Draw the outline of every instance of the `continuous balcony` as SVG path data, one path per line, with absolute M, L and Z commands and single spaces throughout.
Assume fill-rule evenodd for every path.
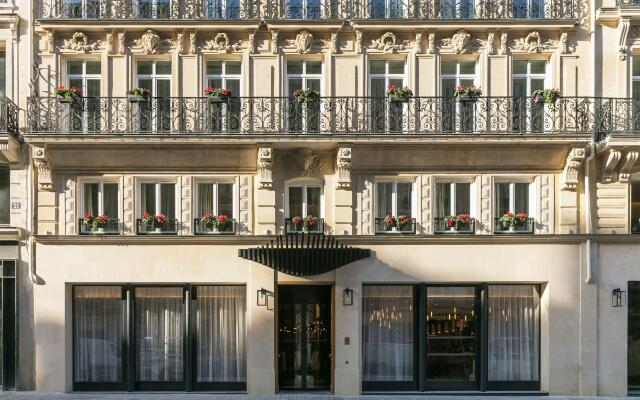
M 18 126 L 18 116 L 19 110 L 18 106 L 9 99 L 5 97 L 0 97 L 0 134 L 4 133 L 12 136 L 17 137 L 19 131 Z
M 306 102 L 286 97 L 251 97 L 231 98 L 226 102 L 215 102 L 208 98 L 175 97 L 171 98 L 154 98 L 142 103 L 134 103 L 125 98 L 103 98 L 83 97 L 70 101 L 53 97 L 30 97 L 27 106 L 27 133 L 32 134 L 86 134 L 90 135 L 111 134 L 169 135 L 174 134 L 225 135 L 290 135 L 427 134 L 461 134 L 596 135 L 599 139 L 612 133 L 631 134 L 640 130 L 640 101 L 620 98 L 567 97 L 558 99 L 555 104 L 539 104 L 528 98 L 504 97 L 481 97 L 468 102 L 449 97 L 415 97 L 399 102 L 388 98 L 358 97 L 324 97 Z
M 40 3 L 38 17 L 42 20 L 255 20 L 331 20 L 335 21 L 348 20 L 448 20 L 470 19 L 497 20 L 527 19 L 574 20 L 578 18 L 578 7 L 577 0 L 398 0 L 139 0 L 45 0 Z

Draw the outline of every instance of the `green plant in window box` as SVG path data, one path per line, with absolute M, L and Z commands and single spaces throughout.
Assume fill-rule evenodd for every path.
M 388 95 L 391 102 L 404 103 L 408 102 L 411 97 L 413 97 L 413 91 L 408 87 L 400 87 L 393 85 L 387 86 L 386 94 Z
M 74 87 L 66 88 L 63 86 L 59 86 L 54 92 L 57 97 L 59 102 L 69 104 L 77 101 L 80 96 L 81 98 L 82 92 L 82 88 L 78 88 Z
M 152 215 L 145 211 L 142 218 L 142 222 L 146 225 L 147 228 L 154 228 L 154 232 L 162 232 L 163 228 L 165 228 L 168 223 L 168 219 L 164 214 Z
M 105 214 L 93 217 L 90 213 L 86 213 L 83 219 L 83 223 L 90 228 L 92 233 L 100 234 L 104 233 L 104 230 L 109 223 L 116 221 Z
M 536 104 L 555 104 L 560 96 L 560 90 L 556 88 L 551 88 L 553 89 L 536 90 L 532 93 L 531 100 Z
M 454 97 L 458 99 L 458 101 L 463 102 L 476 102 L 482 94 L 481 88 L 474 85 L 468 86 L 457 86 L 454 90 Z
M 523 225 L 528 218 L 528 215 L 525 213 L 519 213 L 515 214 L 509 211 L 503 214 L 499 219 L 500 225 L 501 223 L 502 228 L 510 232 L 514 232 L 517 226 Z
M 445 221 L 447 228 L 452 232 L 457 232 L 463 228 L 468 226 L 471 221 L 470 215 L 466 214 L 458 214 L 460 215 L 446 216 Z
M 145 88 L 134 88 L 127 91 L 127 97 L 130 103 L 135 103 L 148 102 L 151 94 L 150 90 Z
M 310 102 L 314 102 L 318 100 L 321 94 L 317 91 L 308 88 L 306 89 L 298 89 L 293 92 L 293 98 L 300 103 L 305 104 Z
M 229 98 L 232 94 L 231 90 L 219 88 L 214 88 L 208 87 L 203 90 L 204 96 L 208 99 L 209 103 L 227 103 Z

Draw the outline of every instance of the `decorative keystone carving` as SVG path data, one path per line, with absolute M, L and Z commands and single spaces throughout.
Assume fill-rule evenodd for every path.
M 508 51 L 508 35 L 506 32 L 502 32 L 504 33 L 501 33 L 500 45 L 499 54 L 502 55 L 507 55 Z
M 299 171 L 304 176 L 311 176 L 316 175 L 322 170 L 322 157 L 318 153 L 308 149 L 302 149 L 286 155 L 283 160 L 290 169 Z
M 636 150 L 627 151 L 623 160 L 623 163 L 620 169 L 618 177 L 620 183 L 628 183 L 630 179 L 631 170 L 638 160 L 640 152 Z
M 615 168 L 619 161 L 621 157 L 621 151 L 614 149 L 610 149 L 606 155 L 603 161 L 602 170 L 602 181 L 609 183 L 613 181 L 615 173 Z
M 386 53 L 394 53 L 399 50 L 403 50 L 409 45 L 409 41 L 399 41 L 394 33 L 390 32 L 386 32 L 378 39 L 372 41 L 371 46 L 374 49 L 380 50 Z
M 234 51 L 241 51 L 242 47 L 241 43 L 237 41 L 235 43 L 231 43 L 228 34 L 221 32 L 216 35 L 213 40 L 206 41 L 203 46 L 204 51 L 205 50 L 223 52 L 230 53 Z
M 351 147 L 338 147 L 337 157 L 336 172 L 337 173 L 336 180 L 336 188 L 338 189 L 349 190 L 351 187 L 351 180 L 352 158 L 352 151 Z
M 567 158 L 562 176 L 561 175 L 560 186 L 561 190 L 576 190 L 579 182 L 579 171 L 585 159 L 586 155 L 584 148 L 572 148 Z
M 471 38 L 470 34 L 463 30 L 459 30 L 458 32 L 454 34 L 450 40 L 450 44 L 453 48 L 454 52 L 458 54 L 465 52 L 469 43 Z
M 358 55 L 363 53 L 363 32 L 356 29 L 355 34 L 356 32 L 355 47 L 355 51 Z
M 90 44 L 87 35 L 81 32 L 75 32 L 70 39 L 64 40 L 62 47 L 62 49 L 70 50 L 80 52 L 88 53 L 89 51 L 93 51 L 98 50 L 101 45 L 101 41 L 96 41 Z
M 45 148 L 39 147 L 32 147 L 32 156 L 34 163 L 34 165 L 38 173 L 38 189 L 41 191 L 53 191 L 53 185 L 50 162 L 47 154 Z
M 538 31 L 532 31 L 524 38 L 516 39 L 514 47 L 518 50 L 530 53 L 538 53 L 542 51 L 547 49 L 553 45 L 553 41 L 549 39 L 544 40 Z
M 618 30 L 619 39 L 618 44 L 619 59 L 622 61 L 626 60 L 627 50 L 627 43 L 630 26 L 630 19 L 626 18 L 622 18 L 619 23 Z
M 303 30 L 297 34 L 295 40 L 295 45 L 297 52 L 301 54 L 305 54 L 310 52 L 313 44 L 313 35 L 307 30 Z
M 158 54 L 162 48 L 168 48 L 173 46 L 173 42 L 169 39 L 161 39 L 159 35 L 155 32 L 153 30 L 149 29 L 142 35 L 140 39 L 136 39 L 132 41 L 132 46 L 135 47 L 140 48 L 144 54 Z
M 272 42 L 272 54 L 278 54 L 279 50 L 279 46 L 278 39 L 279 31 L 274 29 L 275 30 L 271 30 Z
M 258 149 L 258 160 L 257 160 L 259 176 L 259 187 L 263 189 L 272 189 L 273 187 L 272 171 L 273 163 L 273 149 L 270 147 L 262 147 Z
M 493 32 L 489 32 L 487 36 L 487 40 L 486 49 L 487 54 L 492 55 L 495 53 L 495 33 Z

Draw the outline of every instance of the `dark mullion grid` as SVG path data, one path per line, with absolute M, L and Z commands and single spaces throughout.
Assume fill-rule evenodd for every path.
M 362 381 L 363 392 L 382 391 L 412 391 L 417 389 L 422 392 L 448 390 L 509 391 L 540 391 L 540 381 L 488 381 L 488 343 L 489 339 L 488 322 L 488 309 L 489 283 L 481 284 L 419 284 L 413 286 L 414 306 L 414 382 L 386 382 Z M 427 313 L 426 300 L 427 289 L 431 287 L 475 287 L 475 309 L 477 317 L 475 360 L 477 371 L 476 375 L 475 388 L 472 388 L 464 382 L 450 383 L 435 382 L 438 387 L 429 387 L 427 380 L 427 346 L 426 317 Z M 538 344 L 540 346 L 541 331 L 539 314 Z M 539 360 L 538 365 L 538 377 L 540 378 L 541 366 Z M 534 285 L 537 289 L 540 293 L 540 285 Z

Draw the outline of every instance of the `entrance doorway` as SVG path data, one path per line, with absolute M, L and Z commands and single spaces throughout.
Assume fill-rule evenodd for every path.
M 278 381 L 280 390 L 330 390 L 331 386 L 332 345 L 331 340 L 332 333 L 331 320 L 331 285 L 279 285 L 278 291 Z

